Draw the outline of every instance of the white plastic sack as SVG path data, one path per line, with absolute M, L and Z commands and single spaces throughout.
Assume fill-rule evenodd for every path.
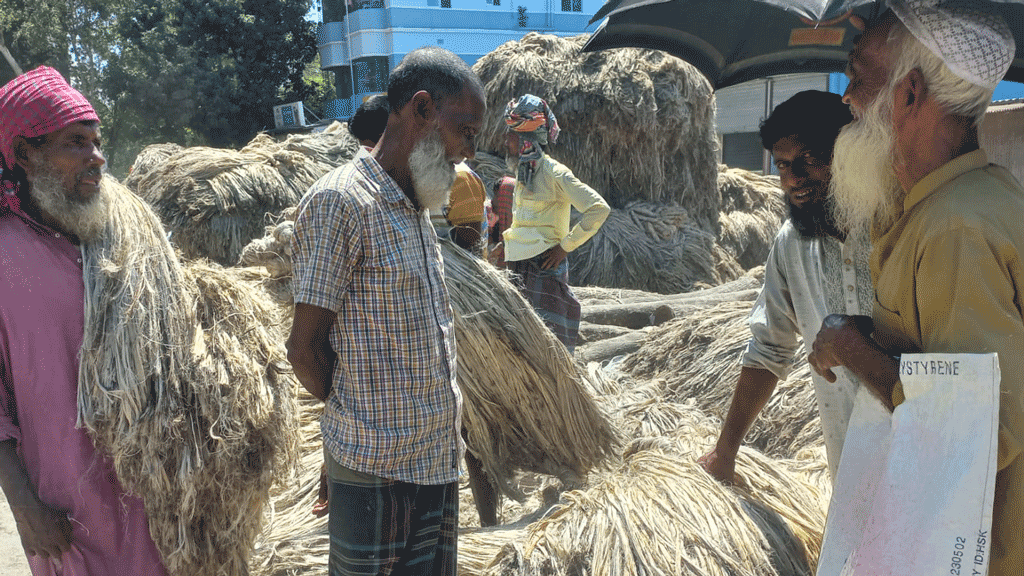
M 831 500 L 817 576 L 986 576 L 988 568 L 997 452 L 1000 375 L 997 354 L 905 354 L 900 360 L 900 377 L 907 400 L 891 414 L 862 387 L 858 390 Z

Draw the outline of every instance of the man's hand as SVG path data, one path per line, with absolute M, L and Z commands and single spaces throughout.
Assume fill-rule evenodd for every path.
M 558 267 L 567 256 L 568 254 L 561 246 L 560 244 L 556 244 L 543 253 L 544 259 L 541 266 L 542 269 L 554 269 Z
M 720 451 L 718 446 L 711 451 L 698 459 L 698 463 L 713 477 L 720 482 L 727 484 L 736 484 L 737 480 L 735 472 L 735 454 L 730 455 Z
M 831 314 L 824 319 L 820 330 L 813 344 L 812 351 L 808 358 L 809 362 L 814 370 L 829 382 L 836 382 L 836 376 L 832 368 L 848 364 L 846 355 L 849 351 L 869 347 L 873 344 L 869 335 L 874 331 L 872 318 L 865 316 L 854 316 L 835 314 Z
M 894 409 L 892 397 L 894 388 L 899 381 L 898 362 L 877 344 L 871 336 L 874 330 L 872 319 L 864 316 L 831 315 L 826 317 L 813 345 L 813 350 L 808 359 L 811 366 L 829 382 L 835 382 L 836 376 L 831 369 L 837 366 L 844 366 L 853 373 L 882 404 L 891 411 Z
M 312 509 L 312 516 L 319 518 L 325 516 L 329 511 L 329 491 L 326 464 L 321 467 L 318 490 L 318 498 Z
M 72 527 L 66 513 L 51 508 L 37 499 L 32 497 L 31 501 L 15 503 L 11 502 L 11 509 L 25 551 L 29 555 L 55 559 L 59 561 L 63 553 L 70 549 Z
M 504 262 L 504 244 L 500 242 L 491 247 L 488 254 L 488 260 L 492 265 L 497 266 L 503 262 Z

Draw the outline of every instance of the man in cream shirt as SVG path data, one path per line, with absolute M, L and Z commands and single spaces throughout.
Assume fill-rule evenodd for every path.
M 516 172 L 517 179 L 513 196 L 513 219 L 510 227 L 503 233 L 504 244 L 495 250 L 503 254 L 509 269 L 520 278 L 523 294 L 560 341 L 572 352 L 577 340 L 580 316 L 580 305 L 568 284 L 568 270 L 567 255 L 590 239 L 597 231 L 610 213 L 610 207 L 596 191 L 582 182 L 566 167 L 546 154 L 543 147 L 556 141 L 559 130 L 555 116 L 546 103 L 534 95 L 527 94 L 507 104 L 505 116 L 509 129 L 507 147 L 509 168 Z M 579 221 L 570 229 L 570 211 L 571 207 L 582 213 Z

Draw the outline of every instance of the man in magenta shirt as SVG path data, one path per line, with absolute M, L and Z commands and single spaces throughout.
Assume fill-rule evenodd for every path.
M 88 101 L 51 68 L 41 67 L 18 77 L 0 89 L 0 225 L 0 484 L 11 507 L 33 575 L 162 575 L 167 573 L 150 535 L 142 500 L 125 493 L 108 459 L 96 450 L 84 429 L 77 427 L 78 356 L 84 329 L 84 290 L 80 243 L 101 232 L 107 216 L 106 205 L 100 200 L 99 185 L 104 158 L 100 150 L 99 119 Z

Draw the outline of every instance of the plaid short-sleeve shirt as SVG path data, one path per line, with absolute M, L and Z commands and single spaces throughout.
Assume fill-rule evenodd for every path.
M 341 466 L 390 479 L 420 484 L 441 484 L 457 480 L 463 445 L 460 434 L 462 397 L 455 380 L 455 345 L 453 315 L 443 275 L 443 262 L 437 237 L 426 213 L 417 211 L 398 185 L 373 158 L 362 152 L 355 160 L 318 180 L 299 204 L 292 243 L 295 301 L 335 311 L 338 317 L 330 333 L 330 343 L 339 356 L 321 424 L 325 447 Z

